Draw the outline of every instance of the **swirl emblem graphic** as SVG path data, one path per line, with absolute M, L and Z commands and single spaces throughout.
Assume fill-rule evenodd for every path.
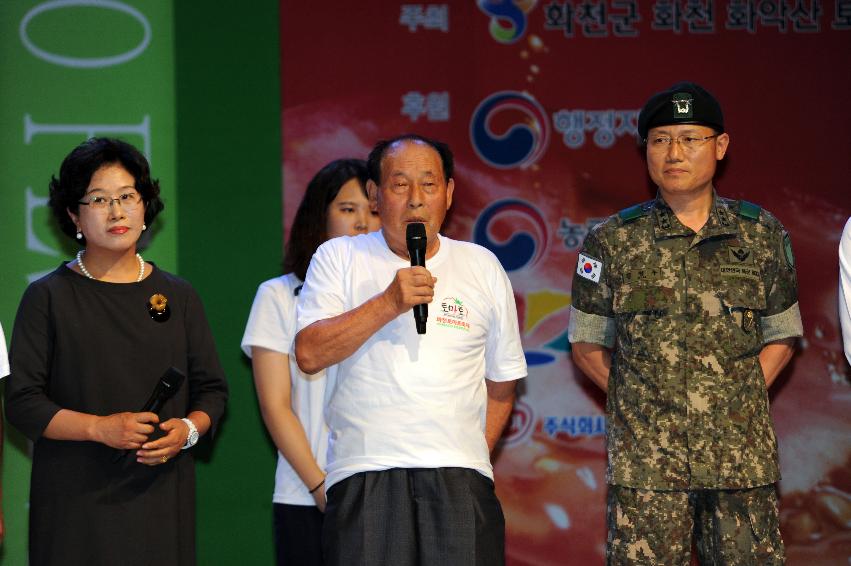
M 535 1 L 487 0 L 479 0 L 477 3 L 480 10 L 490 17 L 489 32 L 494 40 L 503 44 L 512 44 L 524 36 L 527 26 L 527 13 L 534 7 Z
M 471 118 L 470 129 L 471 142 L 476 153 L 486 164 L 499 169 L 526 168 L 538 161 L 543 155 L 549 140 L 550 128 L 546 113 L 540 105 L 531 95 L 515 91 L 500 91 L 489 96 L 478 105 Z M 515 123 L 499 134 L 494 131 L 492 123 L 499 117 L 512 111 L 522 113 L 526 117 L 521 123 Z
M 531 406 L 519 399 L 515 404 L 510 418 L 509 425 L 505 430 L 502 437 L 502 441 L 507 446 L 517 445 L 523 443 L 530 435 L 534 427 L 535 421 L 535 415 Z
M 477 219 L 473 230 L 474 242 L 492 251 L 507 272 L 533 266 L 540 260 L 548 246 L 548 230 L 543 216 L 538 209 L 526 201 L 518 199 L 504 199 L 496 202 L 484 209 Z M 509 220 L 500 227 L 505 228 L 497 233 L 496 224 L 503 220 Z

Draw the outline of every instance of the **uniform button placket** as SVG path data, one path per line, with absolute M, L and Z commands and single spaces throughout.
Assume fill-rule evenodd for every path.
M 695 464 L 692 457 L 694 453 L 692 449 L 693 442 L 692 435 L 693 424 L 689 399 L 689 392 L 691 384 L 690 373 L 692 367 L 689 354 L 690 350 L 689 337 L 691 332 L 692 320 L 691 313 L 689 309 L 689 281 L 692 262 L 690 260 L 696 251 L 688 245 L 682 256 L 681 295 L 680 305 L 681 313 L 680 319 L 681 323 L 678 331 L 682 333 L 681 352 L 682 356 L 680 361 L 682 365 L 684 393 L 683 399 L 685 404 L 686 418 L 685 428 L 686 432 L 686 458 L 688 462 L 689 472 L 688 482 L 691 486 Z

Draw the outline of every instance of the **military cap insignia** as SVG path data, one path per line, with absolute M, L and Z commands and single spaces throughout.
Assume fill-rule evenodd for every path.
M 681 118 L 693 118 L 693 98 L 691 94 L 687 93 L 677 93 L 673 95 L 672 102 L 674 109 L 674 117 L 678 119 Z
M 603 267 L 603 262 L 581 253 L 578 255 L 578 260 L 576 272 L 579 276 L 595 283 L 599 283 Z

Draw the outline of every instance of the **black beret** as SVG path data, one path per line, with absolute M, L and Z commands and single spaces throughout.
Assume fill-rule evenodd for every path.
M 646 139 L 649 129 L 664 125 L 689 124 L 697 124 L 709 126 L 719 133 L 724 133 L 723 114 L 719 103 L 713 95 L 697 84 L 690 82 L 680 82 L 663 91 L 653 95 L 645 104 L 638 117 L 638 132 L 641 139 Z

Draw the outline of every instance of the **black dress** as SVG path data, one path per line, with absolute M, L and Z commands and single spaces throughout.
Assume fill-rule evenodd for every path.
M 11 373 L 6 382 L 6 409 L 9 422 L 34 441 L 30 502 L 30 565 L 191 565 L 195 563 L 195 482 L 192 450 L 184 450 L 165 464 L 152 467 L 137 463 L 133 451 L 116 462 L 116 450 L 95 442 L 55 441 L 41 436 L 55 414 L 62 408 L 103 416 L 124 411 L 139 412 L 165 370 L 173 366 L 187 374 L 186 382 L 160 413 L 161 422 L 199 410 L 209 414 L 214 426 L 223 412 L 227 397 L 227 386 L 201 302 L 188 282 L 155 268 L 141 283 L 117 284 L 88 279 L 62 264 L 58 269 L 27 287 L 18 310 L 10 350 Z M 155 321 L 150 315 L 147 302 L 156 292 L 166 296 L 170 313 L 167 321 Z

